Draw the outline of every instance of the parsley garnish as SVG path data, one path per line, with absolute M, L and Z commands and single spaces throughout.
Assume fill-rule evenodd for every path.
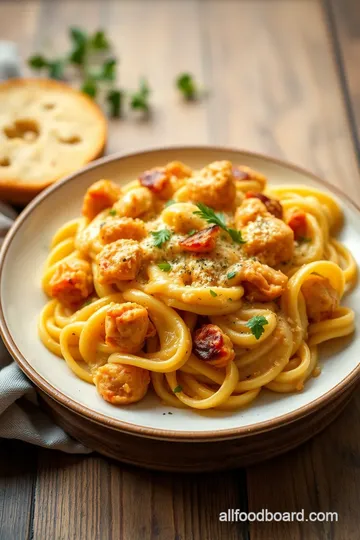
M 173 390 L 174 393 L 177 393 L 182 392 L 182 387 L 183 386 L 180 385 L 176 386 Z
M 160 267 L 158 268 L 164 272 L 169 272 L 171 269 L 171 264 L 167 262 L 161 262 L 163 263 L 158 263 L 158 265 L 156 266 Z
M 239 231 L 227 227 L 225 221 L 225 216 L 221 213 L 217 213 L 211 208 L 202 203 L 197 203 L 196 205 L 199 210 L 192 213 L 198 216 L 205 220 L 210 224 L 214 224 L 220 227 L 229 234 L 233 241 L 240 244 L 245 243 L 242 237 L 241 231 Z
M 135 110 L 141 110 L 148 114 L 149 110 L 149 104 L 148 100 L 150 92 L 150 89 L 146 80 L 147 79 L 141 78 L 139 86 L 139 90 L 132 94 L 131 98 L 130 103 L 131 108 Z
M 166 229 L 162 229 L 158 231 L 152 231 L 151 234 L 154 238 L 154 243 L 155 247 L 161 247 L 163 243 L 164 243 L 171 239 L 172 233 L 170 230 Z
M 267 320 L 264 316 L 260 315 L 262 316 L 255 316 L 250 319 L 246 324 L 246 325 L 251 331 L 257 340 L 260 338 L 264 331 L 264 326 L 268 324 Z
M 114 216 L 118 215 L 117 214 L 116 210 L 115 209 L 111 209 L 109 212 L 109 215 Z
M 89 300 L 85 301 L 83 305 L 81 306 L 82 308 L 87 306 L 91 304 L 92 303 L 92 299 L 87 299 Z
M 230 272 L 227 275 L 227 279 L 231 280 L 232 279 L 236 276 L 237 273 L 234 271 Z
M 298 240 L 299 243 L 310 243 L 312 240 L 312 238 L 308 237 L 299 237 Z
M 196 229 L 193 229 L 188 232 L 188 236 L 192 236 L 198 232 Z
M 216 292 L 210 289 L 210 293 L 212 297 L 217 297 L 218 296 Z
M 183 73 L 178 76 L 176 80 L 176 86 L 182 94 L 185 99 L 189 101 L 197 99 L 198 92 L 196 84 L 192 75 L 188 73 Z
M 167 201 L 166 202 L 164 206 L 165 208 L 172 205 L 176 203 L 176 201 L 172 199 L 170 199 Z

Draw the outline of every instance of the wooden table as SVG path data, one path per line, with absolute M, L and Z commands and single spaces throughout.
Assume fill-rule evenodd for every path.
M 360 202 L 358 167 L 360 148 L 360 5 L 358 0 L 145 0 L 30 0 L 24 1 L 2 0 L 0 7 L 0 37 L 18 42 L 23 57 L 49 46 L 59 52 L 67 45 L 67 27 L 76 24 L 91 29 L 106 27 L 121 61 L 121 83 L 131 88 L 137 87 L 139 76 L 146 75 L 152 88 L 153 118 L 148 122 L 138 122 L 130 115 L 111 124 L 108 152 L 173 143 L 199 143 L 226 144 L 267 153 L 307 167 L 337 185 Z M 356 397 L 331 427 L 299 449 L 272 461 L 243 470 L 193 476 L 149 472 L 120 465 L 98 456 L 71 456 L 15 442 L 0 442 L 0 540 L 44 539 L 107 540 L 212 540 L 323 539 L 350 540 L 359 538 L 360 472 L 360 397 Z M 266 508 L 273 511 L 335 511 L 340 516 L 338 522 L 284 522 L 220 523 L 218 513 L 228 508 L 256 511 Z M 174 78 L 181 71 L 191 71 L 210 92 L 208 98 L 198 104 L 182 104 L 174 88 Z

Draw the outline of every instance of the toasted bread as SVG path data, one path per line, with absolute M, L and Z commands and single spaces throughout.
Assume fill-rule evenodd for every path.
M 13 79 L 0 84 L 0 199 L 14 203 L 23 204 L 28 202 L 38 193 L 46 187 L 101 155 L 105 147 L 107 135 L 107 120 L 98 105 L 86 95 L 58 81 L 42 79 Z

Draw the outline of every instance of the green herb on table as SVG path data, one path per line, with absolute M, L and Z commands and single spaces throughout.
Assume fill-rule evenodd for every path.
M 140 110 L 148 114 L 150 108 L 149 101 L 150 89 L 146 79 L 142 78 L 139 85 L 139 89 L 131 95 L 130 100 L 130 107 L 134 110 Z
M 81 88 L 82 92 L 83 92 L 88 95 L 92 98 L 95 98 L 97 94 L 97 86 L 96 82 L 92 79 L 87 79 L 84 83 Z
M 267 319 L 263 316 L 253 316 L 246 324 L 246 325 L 251 331 L 254 336 L 255 336 L 256 340 L 260 339 L 261 336 L 264 332 L 264 326 L 268 324 L 268 323 Z
M 193 77 L 190 73 L 181 73 L 176 79 L 176 86 L 183 96 L 187 101 L 192 101 L 197 99 L 198 95 L 198 89 Z
M 166 229 L 162 229 L 158 231 L 152 231 L 151 234 L 153 236 L 154 240 L 154 246 L 156 247 L 160 247 L 171 238 L 172 234 L 171 230 Z
M 110 48 L 110 43 L 103 30 L 99 30 L 95 32 L 95 33 L 90 39 L 90 45 L 94 50 L 105 51 L 109 50 Z
M 106 98 L 110 111 L 110 116 L 113 117 L 120 117 L 122 113 L 123 92 L 119 90 L 110 90 L 107 95 Z
M 242 244 L 246 242 L 242 237 L 241 231 L 236 230 L 234 229 L 228 228 L 225 222 L 225 216 L 221 213 L 217 213 L 211 208 L 202 203 L 197 203 L 196 205 L 199 211 L 192 212 L 196 215 L 200 217 L 206 221 L 210 224 L 214 224 L 220 227 L 229 234 L 233 241 L 237 243 Z
M 163 263 L 158 263 L 158 265 L 156 266 L 160 267 L 158 268 L 164 272 L 169 272 L 171 269 L 172 268 L 170 263 L 166 262 L 161 262 Z

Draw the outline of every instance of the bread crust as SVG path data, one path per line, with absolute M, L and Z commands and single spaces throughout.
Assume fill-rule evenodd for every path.
M 107 119 L 99 106 L 88 96 L 82 92 L 71 87 L 65 83 L 49 79 L 25 78 L 20 79 L 11 79 L 4 82 L 0 83 L 0 101 L 5 93 L 11 92 L 15 88 L 28 88 L 37 89 L 45 96 L 47 90 L 55 90 L 73 96 L 79 107 L 86 108 L 93 117 L 99 130 L 99 135 L 96 141 L 91 147 L 80 164 L 65 173 L 57 173 L 46 178 L 39 178 L 35 180 L 30 180 L 19 177 L 4 177 L 0 169 L 0 199 L 7 202 L 23 205 L 27 203 L 36 195 L 45 188 L 95 159 L 103 155 L 107 140 Z

